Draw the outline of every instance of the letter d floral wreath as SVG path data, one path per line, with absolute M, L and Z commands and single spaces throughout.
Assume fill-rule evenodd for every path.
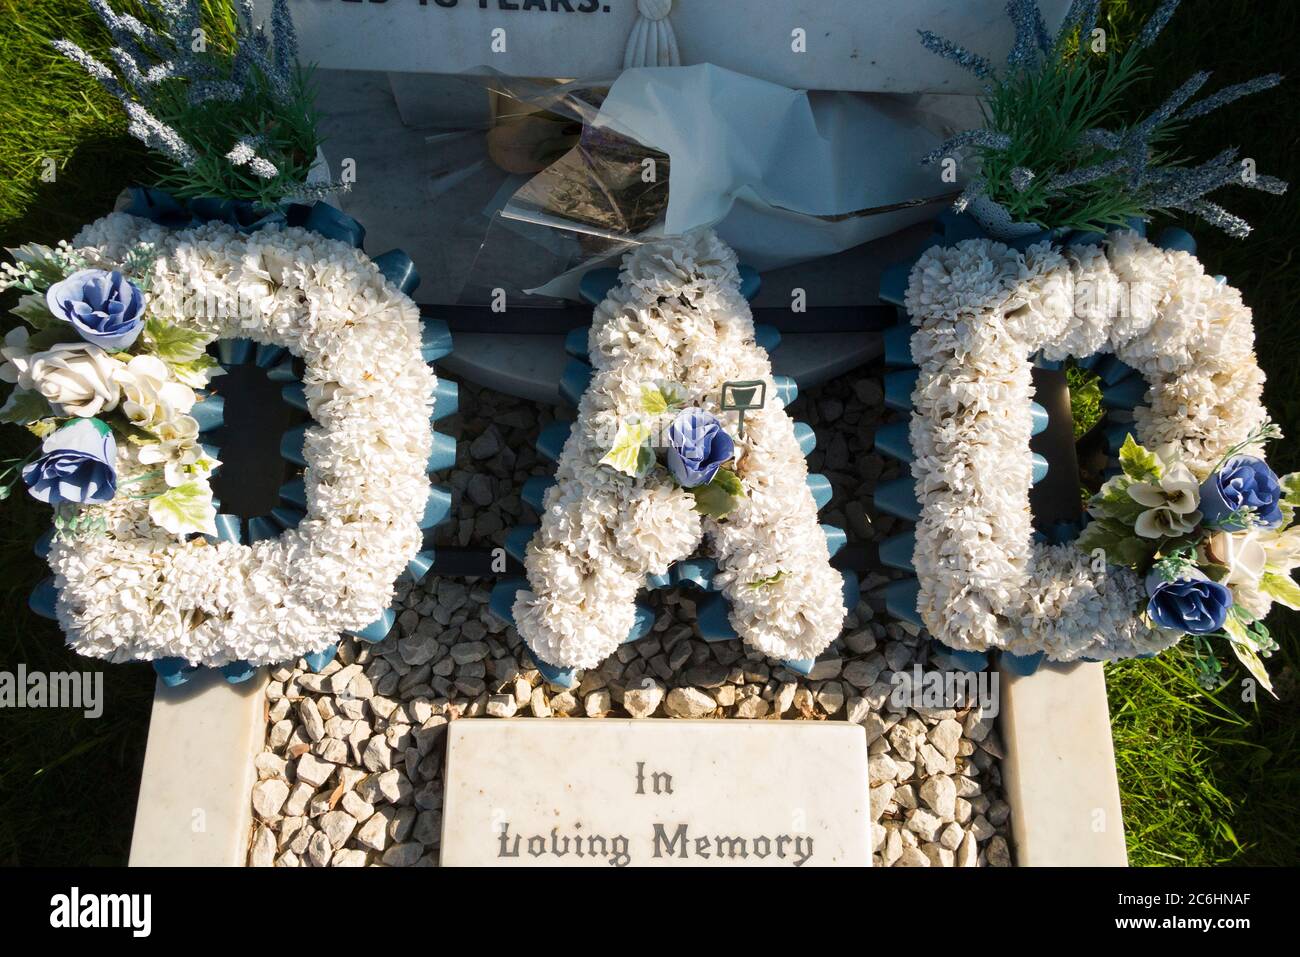
M 360 250 L 304 229 L 271 227 L 247 236 L 220 222 L 176 232 L 119 212 L 87 226 L 70 245 L 16 249 L 0 285 L 25 291 L 16 311 L 35 331 L 21 327 L 6 337 L 0 378 L 16 383 L 0 418 L 27 427 L 44 441 L 25 461 L 10 463 L 4 491 L 20 478 L 33 496 L 54 506 L 56 535 L 48 556 L 58 594 L 56 613 L 71 648 L 115 662 L 180 657 L 192 664 L 275 663 L 318 651 L 379 618 L 391 599 L 394 581 L 421 547 L 419 521 L 429 494 L 430 421 L 435 381 L 422 356 L 417 309 Z M 286 348 L 305 362 L 304 387 L 315 425 L 305 438 L 307 514 L 297 527 L 250 545 L 218 540 L 209 474 L 220 464 L 201 446 L 192 407 L 217 365 L 204 351 L 217 338 L 243 338 Z
M 1277 478 L 1261 458 L 1264 441 L 1280 437 L 1261 403 L 1263 375 L 1254 357 L 1252 319 L 1237 290 L 1206 274 L 1198 260 L 1187 252 L 1160 249 L 1129 231 L 1110 234 L 1104 247 L 1032 245 L 1024 253 L 985 239 L 929 249 L 912 269 L 905 302 L 915 328 L 910 349 L 920 369 L 909 433 L 920 513 L 913 559 L 919 581 L 918 611 L 935 638 L 956 649 L 1045 655 L 1049 660 L 1114 659 L 1158 652 L 1189 636 L 1201 646 L 1212 636 L 1222 636 L 1258 681 L 1272 690 L 1260 659 L 1275 647 L 1263 622 L 1273 602 L 1300 609 L 1300 590 L 1289 576 L 1300 561 L 1300 527 L 1290 524 L 1300 500 L 1300 473 Z M 1076 543 L 1055 545 L 1033 541 L 1028 498 L 1031 473 L 1030 356 L 1039 351 L 1048 361 L 1111 352 L 1147 379 L 1146 405 L 1134 410 L 1134 429 L 1120 453 L 1121 471 L 1088 504 L 1092 520 Z

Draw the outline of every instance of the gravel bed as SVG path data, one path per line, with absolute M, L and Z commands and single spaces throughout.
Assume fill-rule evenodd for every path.
M 709 644 L 699 640 L 691 591 L 651 592 L 657 619 L 649 638 L 618 651 L 570 692 L 547 685 L 532 666 L 517 633 L 489 614 L 490 579 L 428 579 L 420 585 L 400 583 L 398 626 L 378 645 L 344 639 L 336 660 L 318 675 L 299 664 L 274 669 L 268 687 L 268 735 L 252 797 L 256 824 L 249 857 L 254 866 L 435 866 L 441 829 L 443 734 L 448 721 L 463 718 L 522 717 L 554 718 L 659 717 L 853 721 L 867 730 L 875 864 L 889 866 L 1010 865 L 1009 808 L 1001 793 L 1001 743 L 993 722 L 973 707 L 915 710 L 890 701 L 892 674 L 929 663 L 926 632 L 887 619 L 872 593 L 889 580 L 884 571 L 863 576 L 859 603 L 811 676 L 800 676 L 733 642 Z M 457 496 L 456 517 L 439 531 L 441 544 L 500 544 L 509 526 L 537 520 L 518 495 L 526 477 L 549 472 L 531 446 L 539 429 L 555 419 L 556 412 L 461 383 L 461 413 L 439 427 L 461 439 L 457 467 L 448 478 Z M 829 475 L 836 493 L 822 520 L 847 528 L 851 543 L 887 534 L 893 522 L 862 507 L 877 481 L 897 475 L 900 466 L 871 453 L 869 431 L 883 415 L 879 374 L 861 369 L 802 396 L 792 410 L 819 434 L 809 469 Z

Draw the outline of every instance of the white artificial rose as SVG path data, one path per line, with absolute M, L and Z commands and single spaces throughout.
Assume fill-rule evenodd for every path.
M 118 375 L 125 366 L 98 347 L 87 343 L 57 343 L 48 350 L 10 360 L 18 370 L 17 382 L 20 387 L 38 392 L 47 399 L 56 415 L 91 417 L 114 408 L 120 399 Z
M 1252 530 L 1238 533 L 1219 532 L 1209 537 L 1205 543 L 1206 556 L 1215 563 L 1227 567 L 1229 571 L 1222 583 L 1231 586 L 1257 583 L 1264 573 L 1268 555 L 1258 533 Z
M 196 400 L 194 392 L 187 386 L 172 379 L 167 365 L 155 356 L 139 355 L 132 358 L 119 373 L 118 379 L 122 392 L 122 410 L 132 424 L 148 431 L 155 432 L 166 423 L 190 411 Z

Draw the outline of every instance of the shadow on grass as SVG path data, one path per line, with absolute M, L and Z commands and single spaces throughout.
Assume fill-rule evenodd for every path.
M 24 213 L 19 216 L 0 222 L 0 246 L 11 247 L 30 242 L 52 244 L 60 239 L 69 239 L 86 224 L 111 211 L 116 198 L 123 188 L 138 181 L 147 164 L 147 153 L 136 140 L 122 136 L 100 136 L 83 141 L 54 173 L 55 179 L 50 182 L 36 180 Z

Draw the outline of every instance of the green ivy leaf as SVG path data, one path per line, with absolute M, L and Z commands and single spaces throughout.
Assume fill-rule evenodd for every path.
M 669 407 L 668 403 L 662 392 L 656 385 L 646 383 L 641 386 L 641 406 L 643 411 L 650 415 L 658 415 L 666 413 Z
M 206 333 L 166 322 L 155 317 L 146 320 L 145 335 L 147 350 L 169 364 L 193 362 L 205 353 L 206 346 L 211 339 Z
M 211 378 L 224 373 L 218 360 L 205 353 L 193 360 L 185 362 L 171 362 L 167 363 L 173 375 L 177 380 L 193 389 L 202 389 L 206 387 Z
M 656 463 L 656 455 L 648 441 L 638 449 L 637 467 L 637 475 L 642 476 L 648 474 L 654 467 Z
M 644 475 L 654 464 L 654 452 L 648 445 L 652 430 L 648 423 L 622 421 L 619 426 L 614 445 L 606 455 L 600 459 L 599 464 L 607 465 L 616 471 L 634 477 Z
M 643 383 L 641 390 L 643 411 L 652 416 L 657 416 L 680 408 L 685 403 L 687 396 L 685 387 L 670 380 L 658 380 L 652 383 Z
M 1300 508 L 1300 471 L 1282 476 L 1279 480 L 1283 492 L 1283 496 L 1278 506 L 1283 516 L 1283 525 L 1288 526 L 1292 523 L 1296 510 Z
M 770 576 L 748 583 L 748 587 L 755 589 L 766 587 L 776 583 L 784 579 L 787 574 L 785 570 L 781 570 Z
M 1100 548 L 1108 554 L 1119 540 L 1132 534 L 1130 530 L 1117 520 L 1101 517 L 1093 520 L 1086 526 L 1076 539 L 1076 547 L 1088 554 Z
M 107 424 L 111 430 L 123 439 L 137 446 L 155 444 L 159 441 L 158 437 L 131 422 L 119 409 L 110 414 L 107 418 Z
M 1227 577 L 1231 570 L 1228 566 L 1223 565 L 1208 561 L 1202 561 L 1197 564 L 1197 568 L 1205 574 L 1210 580 L 1221 583 Z
M 50 417 L 54 414 L 49 402 L 39 393 L 32 391 L 15 388 L 0 409 L 0 422 L 25 425 Z
M 1292 505 L 1300 507 L 1300 472 L 1293 472 L 1283 476 L 1278 480 L 1284 493 L 1284 499 Z
M 732 470 L 719 469 L 711 483 L 690 489 L 696 500 L 695 510 L 716 520 L 724 519 L 737 505 L 740 499 L 745 497 L 744 487 L 739 478 Z
M 699 486 L 691 490 L 695 500 L 695 511 L 720 521 L 736 507 L 736 499 L 714 484 Z
M 1300 586 L 1288 575 L 1284 575 L 1266 571 L 1261 578 L 1260 589 L 1276 601 L 1286 607 L 1293 610 L 1300 610 Z
M 1129 495 L 1128 490 L 1132 482 L 1125 476 L 1116 476 L 1106 482 L 1090 502 L 1090 511 L 1094 516 L 1116 519 L 1130 526 L 1134 524 L 1145 509 Z
M 1225 629 L 1231 648 L 1238 659 L 1253 677 L 1271 694 L 1277 698 L 1266 669 L 1256 650 L 1255 643 L 1241 622 L 1234 615 L 1230 614 L 1225 623 Z
M 679 383 L 668 380 L 658 380 L 656 384 L 669 409 L 675 409 L 684 406 L 689 396 L 685 386 Z
M 717 484 L 730 494 L 739 497 L 745 497 L 745 490 L 743 484 L 736 473 L 732 469 L 720 468 L 710 484 Z
M 215 535 L 215 510 L 213 506 L 211 488 L 206 482 L 192 481 L 171 488 L 150 500 L 149 509 L 150 518 L 159 526 L 172 534 L 181 535 L 197 532 Z
M 1104 559 L 1106 563 L 1141 569 L 1149 563 L 1154 554 L 1158 542 L 1137 537 L 1129 526 L 1119 520 L 1110 518 L 1100 518 L 1093 521 L 1085 528 L 1076 541 L 1077 547 L 1089 554 L 1098 549 L 1104 551 Z
M 1134 536 L 1122 539 L 1107 556 L 1109 563 L 1121 565 L 1143 571 L 1150 563 L 1155 554 L 1157 546 L 1157 541 Z
M 60 343 L 78 343 L 84 341 L 70 323 L 62 322 L 57 322 L 33 333 L 27 340 L 26 347 L 30 353 L 48 350 L 53 346 Z
M 44 329 L 59 326 L 69 325 L 50 312 L 44 295 L 35 293 L 27 293 L 21 297 L 17 305 L 10 311 L 16 316 L 36 329 Z
M 1161 475 L 1161 466 L 1158 457 L 1141 446 L 1134 439 L 1132 434 L 1128 434 L 1119 452 L 1120 465 L 1125 475 L 1134 482 L 1149 482 L 1158 480 Z

